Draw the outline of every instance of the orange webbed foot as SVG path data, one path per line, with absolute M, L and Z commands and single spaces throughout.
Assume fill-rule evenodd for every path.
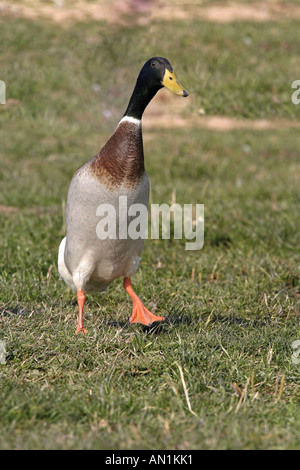
M 130 278 L 124 278 L 124 287 L 131 298 L 133 302 L 133 311 L 131 316 L 129 320 L 130 323 L 140 323 L 144 325 L 149 326 L 154 322 L 163 321 L 164 317 L 155 315 L 147 309 L 139 298 L 134 292 L 132 288 Z
M 140 300 L 135 300 L 133 306 L 133 312 L 129 320 L 130 323 L 140 323 L 149 326 L 154 322 L 159 321 L 163 321 L 165 317 L 157 316 L 155 315 L 146 308 Z
M 87 333 L 87 330 L 82 326 L 77 325 L 76 331 L 75 334 L 78 334 L 81 330 L 83 334 Z

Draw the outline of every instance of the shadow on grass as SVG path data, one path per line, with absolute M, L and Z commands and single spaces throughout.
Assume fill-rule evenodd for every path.
M 141 331 L 147 334 L 161 334 L 166 332 L 170 330 L 170 327 L 176 326 L 184 324 L 188 325 L 195 324 L 199 322 L 199 317 L 194 316 L 190 313 L 185 313 L 185 308 L 183 307 L 179 308 L 175 306 L 170 310 L 164 308 L 167 314 L 160 313 L 165 316 L 165 320 L 160 322 L 155 322 L 149 326 L 138 324 L 135 326 Z M 103 323 L 110 327 L 120 328 L 125 329 L 134 328 L 134 325 L 129 323 L 129 318 L 125 321 L 115 320 L 111 320 L 108 314 L 103 317 Z
M 238 314 L 211 313 L 209 312 L 196 312 L 188 311 L 186 307 L 174 305 L 171 309 L 162 308 L 166 313 L 164 314 L 165 320 L 161 322 L 155 322 L 149 326 L 140 324 L 134 325 L 129 323 L 129 318 L 125 320 L 113 320 L 109 314 L 102 315 L 101 324 L 107 327 L 120 328 L 125 330 L 130 329 L 137 328 L 142 332 L 146 334 L 164 334 L 169 333 L 172 329 L 180 326 L 197 327 L 201 324 L 216 324 L 223 325 L 227 327 L 233 326 L 237 326 L 249 328 L 254 328 L 269 325 L 275 321 L 270 314 L 260 318 L 246 318 Z M 0 317 L 9 317 L 26 316 L 32 314 L 33 310 L 30 306 L 18 305 L 10 306 L 6 305 L 0 308 Z M 41 314 L 43 309 L 34 309 L 34 314 Z
M 239 315 L 231 314 L 227 315 L 222 313 L 216 314 L 193 312 L 187 311 L 185 307 L 179 307 L 175 306 L 170 310 L 164 309 L 167 313 L 163 322 L 156 322 L 149 326 L 139 325 L 141 331 L 147 334 L 162 334 L 169 333 L 174 328 L 185 326 L 191 328 L 198 328 L 200 324 L 207 324 L 207 323 L 223 325 L 227 327 L 231 327 L 256 328 L 260 328 L 271 324 L 276 321 L 269 315 L 267 315 L 262 318 L 246 318 Z M 128 322 L 122 325 L 125 327 L 133 327 Z M 110 322 L 114 324 L 118 322 Z

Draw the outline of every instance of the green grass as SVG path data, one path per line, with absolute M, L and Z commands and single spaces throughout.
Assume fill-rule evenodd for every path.
M 207 113 L 237 117 L 299 120 L 300 107 L 291 104 L 291 82 L 300 77 L 298 21 L 258 24 L 249 22 L 220 25 L 196 21 L 192 23 L 170 22 L 162 25 L 158 22 L 148 27 L 116 27 L 94 22 L 62 28 L 44 20 L 33 22 L 16 18 L 1 24 L 1 58 L 0 79 L 7 83 L 7 99 L 19 100 L 14 106 L 0 106 L 0 164 L 0 205 L 16 207 L 18 211 L 1 211 L 0 305 L 1 319 L 0 339 L 6 341 L 6 364 L 0 364 L 0 448 L 27 449 L 299 449 L 300 422 L 299 401 L 299 364 L 292 363 L 292 342 L 299 339 L 299 130 L 213 132 L 196 128 L 147 131 L 145 144 L 146 164 L 151 183 L 151 201 L 171 203 L 175 187 L 177 203 L 205 203 L 205 244 L 201 251 L 185 252 L 183 240 L 148 240 L 133 285 L 148 307 L 167 316 L 166 322 L 149 330 L 137 325 L 127 326 L 132 305 L 119 280 L 112 284 L 106 293 L 88 297 L 85 314 L 86 336 L 75 336 L 77 310 L 73 295 L 59 279 L 56 265 L 58 245 L 64 234 L 64 206 L 69 182 L 75 170 L 100 149 L 124 112 L 139 67 L 150 55 L 159 54 L 171 58 L 180 81 L 195 96 L 189 112 L 193 114 L 202 106 Z M 92 88 L 93 82 L 102 86 L 98 94 Z M 104 109 L 112 113 L 108 120 L 102 115 Z M 183 390 L 187 388 L 192 414 Z

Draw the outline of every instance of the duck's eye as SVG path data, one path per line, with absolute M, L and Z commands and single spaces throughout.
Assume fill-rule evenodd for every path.
M 157 65 L 157 63 L 156 62 L 152 62 L 151 65 L 152 67 L 156 67 Z

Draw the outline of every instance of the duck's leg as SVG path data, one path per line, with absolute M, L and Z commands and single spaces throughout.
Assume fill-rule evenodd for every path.
M 78 320 L 76 332 L 75 334 L 76 334 L 80 331 L 82 331 L 84 333 L 86 333 L 87 332 L 83 325 L 83 309 L 85 301 L 84 291 L 79 289 L 77 292 L 77 299 L 79 310 Z
M 133 311 L 131 316 L 129 320 L 131 324 L 132 323 L 140 323 L 148 326 L 157 321 L 163 321 L 165 317 L 157 316 L 152 313 L 144 306 L 142 302 L 132 289 L 131 282 L 130 278 L 126 277 L 124 279 L 124 287 L 127 292 L 130 296 L 133 302 Z

